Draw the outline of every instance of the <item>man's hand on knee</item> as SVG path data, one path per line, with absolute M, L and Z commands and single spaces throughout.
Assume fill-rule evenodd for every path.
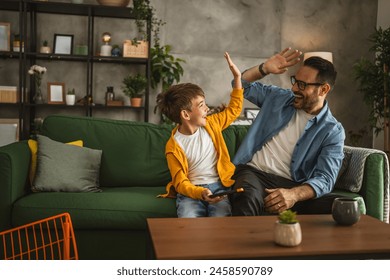
M 265 191 L 269 194 L 265 197 L 264 202 L 265 210 L 270 213 L 279 213 L 287 209 L 288 209 L 292 208 L 297 201 L 295 194 L 295 192 L 291 189 L 278 188 L 276 189 L 265 189 Z
M 303 201 L 314 198 L 315 194 L 314 190 L 311 186 L 307 184 L 302 184 L 304 185 L 297 186 L 290 189 L 281 188 L 271 189 L 264 189 L 268 194 L 264 200 L 264 205 L 267 212 L 274 213 L 279 213 L 287 209 L 291 208 L 299 201 Z

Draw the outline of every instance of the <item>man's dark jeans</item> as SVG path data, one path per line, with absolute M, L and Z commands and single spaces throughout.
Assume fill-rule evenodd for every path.
M 238 165 L 233 178 L 235 181 L 233 188 L 244 188 L 244 192 L 231 195 L 232 213 L 233 216 L 251 216 L 270 215 L 264 209 L 264 199 L 267 195 L 264 189 L 267 188 L 271 189 L 276 188 L 292 188 L 301 184 L 279 176 L 260 171 L 253 167 L 246 165 Z M 298 202 L 291 209 L 299 214 L 330 214 L 333 202 L 336 197 L 341 197 L 338 195 L 328 194 L 319 198 Z

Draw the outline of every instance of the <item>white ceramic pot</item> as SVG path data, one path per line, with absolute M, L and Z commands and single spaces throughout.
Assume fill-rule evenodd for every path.
M 278 221 L 275 222 L 274 231 L 274 242 L 279 245 L 286 246 L 290 247 L 299 245 L 301 243 L 302 239 L 302 235 L 301 228 L 299 223 L 289 224 L 283 224 Z
M 71 106 L 75 105 L 76 96 L 72 94 L 73 95 L 66 95 L 66 105 L 70 105 Z

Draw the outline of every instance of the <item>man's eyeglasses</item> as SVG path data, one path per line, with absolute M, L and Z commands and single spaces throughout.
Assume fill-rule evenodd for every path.
M 325 84 L 323 83 L 307 83 L 303 81 L 299 80 L 296 79 L 295 76 L 291 76 L 290 79 L 291 79 L 291 83 L 294 87 L 295 84 L 297 84 L 298 88 L 303 91 L 304 89 L 305 91 L 306 86 L 311 86 L 309 85 L 316 86 L 321 86 Z

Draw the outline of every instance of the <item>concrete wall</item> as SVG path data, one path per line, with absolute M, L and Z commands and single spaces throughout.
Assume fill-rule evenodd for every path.
M 163 43 L 172 44 L 175 55 L 186 60 L 183 82 L 193 82 L 198 84 L 206 91 L 208 104 L 215 105 L 227 101 L 230 88 L 231 75 L 223 58 L 223 52 L 228 51 L 238 66 L 243 70 L 265 60 L 269 56 L 288 46 L 304 51 L 333 51 L 334 63 L 338 72 L 336 88 L 329 96 L 329 103 L 336 118 L 343 123 L 348 137 L 348 132 L 357 133 L 362 129 L 368 130 L 359 144 L 371 147 L 371 136 L 367 124 L 367 108 L 362 100 L 362 96 L 357 90 L 352 71 L 352 66 L 360 57 L 368 54 L 369 43 L 367 39 L 376 27 L 378 2 L 370 0 L 256 0 L 173 0 L 157 1 L 152 1 L 161 16 L 167 23 L 162 32 Z M 263 81 L 290 88 L 288 77 L 295 72 L 296 66 L 283 76 L 268 77 Z M 244 107 L 254 107 L 249 102 Z M 386 6 L 387 14 L 390 10 Z
M 378 0 L 163 0 L 150 0 L 156 9 L 158 17 L 167 22 L 161 29 L 161 43 L 173 45 L 173 54 L 186 60 L 182 82 L 192 82 L 200 85 L 205 91 L 208 104 L 212 106 L 227 102 L 229 98 L 231 74 L 223 57 L 224 51 L 228 51 L 239 68 L 243 70 L 261 62 L 273 54 L 288 46 L 304 51 L 333 51 L 334 63 L 338 72 L 336 88 L 329 96 L 329 103 L 336 118 L 343 123 L 347 134 L 351 131 L 355 133 L 363 129 L 368 130 L 367 119 L 367 107 L 362 100 L 362 96 L 357 90 L 352 71 L 353 64 L 362 56 L 367 56 L 370 45 L 367 38 L 374 30 L 377 24 Z M 82 67 L 77 67 L 77 62 L 68 67 L 66 63 L 51 63 L 48 67 L 53 68 L 44 79 L 73 81 L 66 84 L 75 88 L 79 95 L 83 95 L 85 80 Z M 75 34 L 75 44 L 82 43 L 86 30 L 77 27 L 76 23 L 85 24 L 83 20 L 76 17 L 48 16 L 41 19 L 49 29 L 38 35 L 42 38 L 60 28 L 61 33 Z M 117 96 L 123 96 L 121 89 L 121 82 L 127 70 L 119 65 L 98 65 L 96 72 L 99 76 L 94 90 L 101 95 L 102 102 L 107 83 L 114 86 Z M 102 31 L 110 31 L 113 36 L 113 43 L 117 43 L 125 38 L 134 36 L 134 27 L 109 19 L 98 22 L 96 28 L 96 38 Z M 266 77 L 263 81 L 290 88 L 289 76 L 295 73 L 297 67 L 293 67 L 284 75 Z M 133 115 L 123 110 L 101 111 L 97 116 L 124 119 L 134 119 Z M 159 119 L 153 112 L 157 90 L 151 94 L 150 121 L 158 123 Z M 389 0 L 380 0 L 380 12 L 383 17 L 389 14 Z M 372 133 L 367 132 L 359 144 L 365 146 L 372 146 Z M 98 3 L 94 0 L 83 0 L 86 4 Z M 255 107 L 246 101 L 245 107 Z M 63 0 L 59 2 L 70 2 L 70 0 Z M 52 34 L 48 39 L 52 43 Z

